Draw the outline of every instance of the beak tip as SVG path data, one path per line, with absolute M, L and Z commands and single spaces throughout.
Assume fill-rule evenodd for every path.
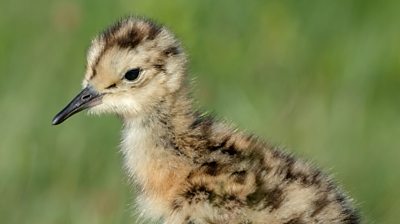
M 52 125 L 57 125 L 61 123 L 60 119 L 58 118 L 60 117 L 55 116 L 57 117 L 54 117 L 52 121 Z

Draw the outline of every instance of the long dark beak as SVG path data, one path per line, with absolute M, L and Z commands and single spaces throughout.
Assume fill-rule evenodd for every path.
M 86 87 L 62 110 L 53 118 L 52 123 L 53 125 L 57 125 L 61 123 L 71 116 L 83 110 L 94 106 L 100 103 L 101 103 L 102 94 L 100 94 L 92 88 L 90 87 Z

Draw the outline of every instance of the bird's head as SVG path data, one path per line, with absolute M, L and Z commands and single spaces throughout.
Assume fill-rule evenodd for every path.
M 130 17 L 121 20 L 107 29 L 93 40 L 87 55 L 87 67 L 83 83 L 83 90 L 61 111 L 54 118 L 52 124 L 59 124 L 74 114 L 88 108 L 90 113 L 114 113 L 124 116 L 133 116 L 143 113 L 148 113 L 153 107 L 167 96 L 173 94 L 181 88 L 185 80 L 186 58 L 179 43 L 172 33 L 164 27 L 146 19 Z

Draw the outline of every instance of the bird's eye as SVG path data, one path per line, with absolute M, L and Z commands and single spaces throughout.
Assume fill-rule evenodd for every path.
M 126 72 L 124 76 L 125 79 L 129 81 L 133 81 L 137 79 L 139 76 L 141 72 L 141 69 L 139 68 L 134 68 L 136 69 L 132 69 Z

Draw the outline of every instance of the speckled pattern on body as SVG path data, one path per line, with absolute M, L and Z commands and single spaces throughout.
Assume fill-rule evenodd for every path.
M 195 224 L 213 223 L 252 224 L 262 223 L 275 224 L 323 224 L 330 223 L 353 224 L 360 223 L 359 218 L 349 199 L 330 178 L 312 165 L 250 134 L 239 130 L 227 123 L 194 109 L 191 97 L 187 71 L 187 58 L 179 42 L 168 29 L 147 19 L 132 17 L 121 19 L 94 39 L 88 52 L 86 73 L 82 87 L 93 89 L 102 99 L 88 110 L 93 114 L 110 113 L 117 114 L 123 121 L 123 128 L 121 150 L 124 156 L 126 171 L 138 192 L 137 206 L 142 218 L 170 224 L 188 223 Z M 123 74 L 136 67 L 141 74 L 134 80 L 126 80 Z

